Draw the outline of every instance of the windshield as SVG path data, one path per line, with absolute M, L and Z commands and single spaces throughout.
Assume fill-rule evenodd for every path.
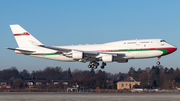
M 167 42 L 164 40 L 160 40 L 160 42 Z

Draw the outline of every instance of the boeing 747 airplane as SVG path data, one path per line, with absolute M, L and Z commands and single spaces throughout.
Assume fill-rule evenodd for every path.
M 102 61 L 101 69 L 103 69 L 107 62 L 113 62 L 124 63 L 128 62 L 129 59 L 135 59 L 150 58 L 157 57 L 158 59 L 157 64 L 159 65 L 160 64 L 159 60 L 162 56 L 167 55 L 177 50 L 178 49 L 174 46 L 166 42 L 165 40 L 161 39 L 154 39 L 128 40 L 112 42 L 100 44 L 85 45 L 81 45 L 61 46 L 47 46 L 43 44 L 34 37 L 28 32 L 19 25 L 15 24 L 17 25 L 10 25 L 10 27 L 16 40 L 19 47 L 20 48 L 6 48 L 15 51 L 15 53 L 20 54 L 37 57 L 55 60 L 62 61 L 69 61 L 67 62 L 77 61 L 85 63 L 86 62 L 90 62 L 88 66 L 90 68 L 94 68 L 95 70 L 98 66 L 100 61 Z

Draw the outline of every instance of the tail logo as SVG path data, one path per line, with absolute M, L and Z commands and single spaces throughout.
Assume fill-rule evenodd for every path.
M 28 41 L 33 45 L 40 45 L 35 42 L 31 40 Z
M 22 36 L 31 35 L 27 32 L 22 33 L 14 34 L 14 36 Z

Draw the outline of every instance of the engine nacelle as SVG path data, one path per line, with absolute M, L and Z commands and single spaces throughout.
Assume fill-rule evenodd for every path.
M 102 61 L 105 62 L 113 62 L 114 60 L 114 56 L 110 55 L 106 55 L 102 56 Z
M 84 53 L 82 52 L 74 51 L 72 54 L 72 58 L 75 59 L 83 59 L 84 57 Z

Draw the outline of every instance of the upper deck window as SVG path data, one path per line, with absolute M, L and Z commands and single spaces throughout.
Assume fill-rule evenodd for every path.
M 160 40 L 160 42 L 167 42 L 164 40 Z
M 136 42 L 129 42 L 126 44 L 136 44 Z
M 145 42 L 140 42 L 143 43 L 150 43 L 147 41 Z

